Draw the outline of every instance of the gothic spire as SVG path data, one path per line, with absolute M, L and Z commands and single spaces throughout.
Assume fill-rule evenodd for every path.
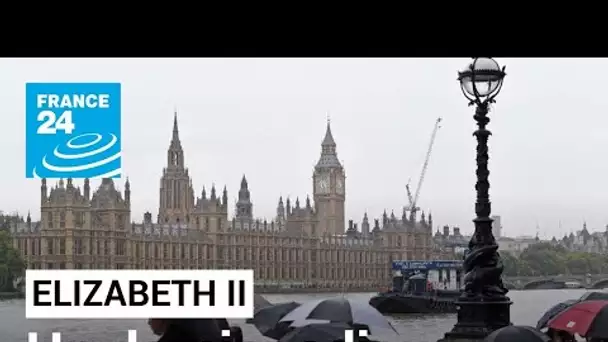
M 341 164 L 337 156 L 336 148 L 336 144 L 332 133 L 329 119 L 328 118 L 325 136 L 323 140 L 321 145 L 322 149 L 320 158 L 315 168 L 341 168 Z
M 248 189 L 248 183 L 245 175 L 244 173 L 241 181 L 241 189 Z
M 174 112 L 174 116 L 173 131 L 172 140 L 177 141 L 179 141 L 179 134 L 177 116 L 177 111 Z
M 181 149 L 181 142 L 179 137 L 179 133 L 177 115 L 177 111 L 175 111 L 174 114 L 174 118 L 172 136 L 171 144 L 171 148 L 177 148 Z
M 337 145 L 336 144 L 331 131 L 330 119 L 328 117 L 327 122 L 326 133 L 322 143 L 322 146 L 326 146 L 330 147 L 331 146 L 335 147 Z
M 242 180 L 241 181 L 241 185 L 239 190 L 238 199 L 241 202 L 249 202 L 250 200 L 250 192 L 248 188 L 248 183 L 245 175 L 243 174 Z

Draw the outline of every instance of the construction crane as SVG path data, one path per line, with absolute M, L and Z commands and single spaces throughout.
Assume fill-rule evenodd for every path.
M 408 179 L 408 184 L 406 185 L 406 189 L 409 202 L 409 206 L 405 209 L 410 211 L 410 221 L 414 221 L 416 218 L 416 213 L 421 209 L 416 206 L 418 201 L 421 189 L 428 166 L 434 143 L 438 129 L 442 126 L 440 126 L 442 119 L 440 116 L 436 121 L 431 137 L 425 160 L 423 165 L 417 186 L 415 193 L 413 197 L 409 186 L 410 181 Z
M 410 206 L 405 208 L 407 209 L 405 210 L 409 210 L 410 212 L 415 211 L 413 212 L 420 210 L 420 208 L 418 207 L 413 207 L 413 204 L 414 202 L 410 187 L 411 177 L 409 180 L 408 178 L 408 182 L 406 185 L 406 189 L 409 202 Z

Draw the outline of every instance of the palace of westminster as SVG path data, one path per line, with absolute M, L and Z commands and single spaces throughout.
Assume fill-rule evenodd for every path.
M 98 189 L 92 191 L 88 179 L 84 180 L 82 192 L 71 179 L 61 180 L 54 186 L 48 185 L 46 179 L 41 179 L 41 222 L 32 222 L 30 218 L 11 227 L 15 246 L 21 251 L 28 268 L 41 269 L 253 269 L 258 287 L 307 287 L 341 289 L 354 288 L 376 288 L 388 284 L 391 277 L 391 260 L 426 260 L 440 257 L 432 242 L 432 216 L 417 218 L 415 214 L 404 210 L 401 219 L 384 212 L 381 219 L 369 220 L 366 212 L 359 225 L 345 219 L 346 176 L 338 157 L 329 122 L 321 146 L 321 154 L 313 172 L 313 197 L 302 201 L 279 198 L 275 217 L 270 220 L 255 219 L 247 179 L 242 177 L 234 216 L 229 219 L 228 196 L 225 186 L 221 192 L 214 187 L 196 197 L 185 161 L 175 115 L 172 136 L 167 155 L 167 165 L 162 172 L 159 209 L 155 223 L 150 212 L 145 213 L 141 223 L 132 223 L 130 183 L 127 179 L 122 193 L 117 190 L 113 179 L 103 179 Z

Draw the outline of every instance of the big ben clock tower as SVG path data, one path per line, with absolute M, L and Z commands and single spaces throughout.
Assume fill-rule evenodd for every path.
M 325 136 L 321 145 L 322 149 L 320 158 L 315 168 L 313 175 L 313 191 L 317 215 L 320 225 L 318 230 L 321 234 L 325 232 L 332 234 L 343 234 L 345 231 L 345 174 L 342 166 L 338 159 L 336 151 L 336 144 L 332 135 L 329 119 Z

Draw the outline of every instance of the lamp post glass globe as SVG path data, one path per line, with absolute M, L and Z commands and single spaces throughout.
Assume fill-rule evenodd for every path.
M 500 88 L 505 75 L 503 66 L 502 71 L 499 65 L 494 59 L 486 57 L 482 57 L 478 58 L 475 58 L 463 71 L 459 72 L 458 80 L 460 81 L 463 92 L 468 99 L 480 101 L 485 98 L 490 98 L 496 95 Z

